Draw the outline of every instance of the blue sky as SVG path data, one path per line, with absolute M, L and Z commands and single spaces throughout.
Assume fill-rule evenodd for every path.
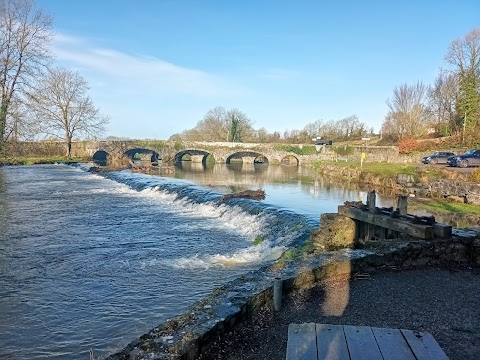
M 444 56 L 451 41 L 480 26 L 480 0 L 409 1 L 351 1 L 211 0 L 37 0 L 37 5 L 54 16 L 55 41 L 53 45 L 58 64 L 78 71 L 89 83 L 91 96 L 96 106 L 110 118 L 107 135 L 135 138 L 166 139 L 173 134 L 194 127 L 207 111 L 217 106 L 240 109 L 250 117 L 256 129 L 264 127 L 271 132 L 298 129 L 318 119 L 335 120 L 355 114 L 370 127 L 378 131 L 387 112 L 386 100 L 391 97 L 395 87 L 405 83 L 413 84 L 419 80 L 431 85 L 441 67 L 445 67 Z

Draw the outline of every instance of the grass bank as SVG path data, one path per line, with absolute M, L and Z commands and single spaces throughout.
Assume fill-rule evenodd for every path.
M 415 174 L 417 170 L 417 167 L 413 165 L 409 165 L 386 163 L 366 163 L 366 162 L 362 165 L 360 161 L 353 161 L 348 162 L 342 161 L 318 161 L 313 164 L 313 167 L 318 170 L 319 170 L 327 166 L 342 168 L 354 168 L 359 170 L 377 175 L 390 176 L 400 174 Z
M 433 214 L 448 214 L 452 213 L 468 215 L 476 215 L 480 216 L 480 206 L 476 205 L 456 202 L 446 201 L 442 201 L 426 199 L 409 199 L 409 209 L 415 210 L 416 209 L 422 209 L 427 211 Z
M 45 164 L 49 164 L 71 162 L 86 162 L 92 160 L 89 158 L 80 158 L 82 157 L 68 159 L 70 158 L 58 156 L 51 157 L 14 157 L 0 158 L 0 165 L 28 165 Z

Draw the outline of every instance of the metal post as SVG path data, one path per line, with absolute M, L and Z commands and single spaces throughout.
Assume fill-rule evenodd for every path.
M 281 307 L 282 297 L 282 284 L 283 280 L 282 279 L 278 277 L 274 279 L 273 290 L 273 302 L 274 310 L 276 311 L 280 311 Z

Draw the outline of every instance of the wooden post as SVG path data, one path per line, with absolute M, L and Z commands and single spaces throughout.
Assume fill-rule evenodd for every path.
M 369 209 L 370 212 L 375 212 L 376 204 L 376 195 L 375 191 L 372 191 L 367 194 L 367 205 Z
M 278 277 L 277 276 L 274 280 L 273 289 L 273 303 L 274 309 L 275 311 L 279 311 L 281 310 L 282 298 L 282 279 Z
M 401 195 L 397 197 L 397 208 L 399 212 L 399 215 L 404 216 L 402 215 L 407 215 L 407 211 L 408 197 L 404 195 Z
M 366 233 L 365 240 L 368 241 L 372 239 L 374 234 L 374 225 L 369 223 L 366 223 Z

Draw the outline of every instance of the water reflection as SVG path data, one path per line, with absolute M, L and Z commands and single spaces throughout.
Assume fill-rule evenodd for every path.
M 187 161 L 183 161 L 170 172 L 164 173 L 160 168 L 159 173 L 164 176 L 190 180 L 202 185 L 225 188 L 224 192 L 238 191 L 261 188 L 267 191 L 267 201 L 298 211 L 318 217 L 321 212 L 327 211 L 336 212 L 336 207 L 344 201 L 362 201 L 366 203 L 369 186 L 364 184 L 342 182 L 321 176 L 314 169 L 296 166 L 264 164 L 247 164 L 240 162 L 234 162 L 230 164 L 198 163 Z M 420 215 L 434 215 L 437 221 L 457 227 L 480 226 L 480 217 L 475 215 L 467 215 L 454 213 L 448 214 L 433 213 L 420 209 L 411 209 L 409 213 Z M 392 207 L 398 191 L 388 188 L 377 189 L 377 205 L 381 207 Z M 318 205 L 320 200 L 323 206 Z

